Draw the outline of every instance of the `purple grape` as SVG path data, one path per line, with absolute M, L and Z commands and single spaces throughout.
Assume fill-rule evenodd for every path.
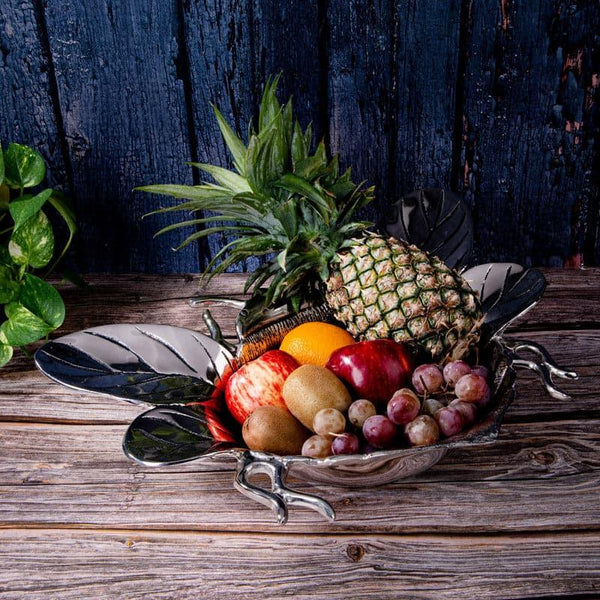
M 364 399 L 360 399 L 353 402 L 348 409 L 348 419 L 356 428 L 361 428 L 368 417 L 375 415 L 377 411 L 375 406 L 371 401 Z
M 303 456 L 307 456 L 313 458 L 326 458 L 332 454 L 331 446 L 332 446 L 331 438 L 327 436 L 317 435 L 313 435 L 304 442 L 301 452 Z
M 354 454 L 358 453 L 360 446 L 359 438 L 354 434 L 350 433 L 345 433 L 335 437 L 331 445 L 331 449 L 334 455 L 347 454 Z
M 423 403 L 422 408 L 422 412 L 430 416 L 434 416 L 437 411 L 445 406 L 442 402 L 437 399 L 433 398 L 427 398 Z
M 391 446 L 397 433 L 396 425 L 386 417 L 382 415 L 374 415 L 365 420 L 362 431 L 366 441 L 373 446 L 377 448 L 383 448 Z
M 405 433 L 410 443 L 415 446 L 421 446 L 433 444 L 438 441 L 440 432 L 437 422 L 430 415 L 420 415 L 408 424 L 405 427 Z
M 488 387 L 485 393 L 484 397 L 477 402 L 477 406 L 482 408 L 486 406 L 489 402 L 490 401 L 492 396 L 491 389 Z
M 458 433 L 464 428 L 464 420 L 461 412 L 455 407 L 449 406 L 443 408 L 436 412 L 435 417 L 441 432 L 444 436 L 449 437 Z
M 418 414 L 421 406 L 418 397 L 409 389 L 404 388 L 394 393 L 387 405 L 387 416 L 396 425 L 406 424 L 413 420 Z
M 412 377 L 412 385 L 419 394 L 434 393 L 440 390 L 444 384 L 444 378 L 441 370 L 439 366 L 434 364 L 424 364 L 417 367 L 414 371 Z
M 449 387 L 454 388 L 459 379 L 463 376 L 471 372 L 471 367 L 465 362 L 461 360 L 456 360 L 446 364 L 443 369 L 443 374 L 445 381 Z
M 488 368 L 482 365 L 477 365 L 471 368 L 471 373 L 482 376 L 486 381 L 489 379 L 489 373 L 490 375 Z
M 489 389 L 489 387 L 485 379 L 479 375 L 470 373 L 460 378 L 455 387 L 455 394 L 460 400 L 468 402 L 477 402 L 484 399 Z
M 474 423 L 476 420 L 477 410 L 475 404 L 467 402 L 462 401 L 458 399 L 454 399 L 449 406 L 454 408 L 460 412 L 463 418 L 465 425 Z

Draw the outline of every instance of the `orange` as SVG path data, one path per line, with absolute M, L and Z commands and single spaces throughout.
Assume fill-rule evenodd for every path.
M 279 349 L 291 355 L 301 364 L 310 364 L 324 367 L 332 353 L 339 348 L 355 343 L 354 339 L 345 329 L 331 324 L 320 322 L 307 322 L 296 327 L 287 334 L 282 341 Z

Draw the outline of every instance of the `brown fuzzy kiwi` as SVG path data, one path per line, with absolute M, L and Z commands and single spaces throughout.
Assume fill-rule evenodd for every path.
M 330 371 L 323 367 L 312 365 L 302 365 L 291 373 L 286 380 L 283 387 L 282 394 L 287 407 L 294 416 L 306 427 L 313 430 L 313 421 L 316 413 L 325 408 L 334 408 L 345 414 L 352 401 L 351 395 L 343 383 Z
M 263 406 L 254 410 L 245 421 L 242 428 L 242 436 L 247 446 L 252 450 L 272 453 L 280 455 L 300 455 L 303 443 L 311 435 L 287 410 L 273 406 Z

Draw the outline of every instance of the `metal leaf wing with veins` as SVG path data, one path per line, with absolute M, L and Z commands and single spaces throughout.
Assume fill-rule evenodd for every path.
M 161 325 L 124 324 L 97 327 L 64 336 L 46 344 L 35 353 L 36 365 L 51 379 L 73 388 L 120 398 L 136 404 L 160 405 L 135 419 L 127 433 L 124 442 L 127 455 L 143 462 L 181 462 L 235 444 L 239 431 L 222 405 L 223 374 L 232 369 L 230 352 L 216 341 L 200 333 L 183 328 Z
M 182 328 L 162 325 L 123 324 L 97 327 L 70 334 L 48 343 L 38 350 L 35 356 L 36 363 L 40 370 L 52 379 L 73 388 L 119 397 L 133 403 L 153 404 L 185 404 L 210 397 L 220 376 L 229 365 L 231 357 L 221 345 L 205 335 Z
M 406 195 L 391 205 L 386 216 L 380 227 L 385 234 L 411 243 L 443 260 L 449 267 L 460 270 L 471 265 L 473 245 L 473 226 L 470 209 L 465 201 L 459 196 L 446 190 L 436 188 L 418 190 Z

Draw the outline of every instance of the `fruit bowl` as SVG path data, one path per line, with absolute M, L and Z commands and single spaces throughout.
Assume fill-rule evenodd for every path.
M 282 456 L 249 450 L 241 444 L 240 428 L 224 407 L 223 397 L 226 375 L 270 349 L 277 347 L 286 333 L 301 322 L 331 320 L 331 314 L 325 306 L 310 306 L 290 314 L 286 306 L 264 308 L 254 300 L 247 302 L 218 297 L 200 297 L 191 302 L 204 308 L 203 317 L 211 335 L 167 325 L 106 325 L 71 334 L 45 344 L 35 355 L 37 367 L 53 380 L 73 388 L 108 395 L 151 408 L 133 420 L 124 437 L 123 448 L 128 457 L 146 466 L 163 466 L 197 459 L 229 470 L 236 469 L 234 485 L 241 492 L 273 509 L 280 524 L 287 520 L 288 504 L 308 507 L 331 519 L 336 518 L 332 507 L 322 498 L 292 490 L 286 484 L 287 476 L 334 485 L 371 487 L 418 474 L 434 465 L 452 448 L 490 443 L 496 439 L 504 415 L 514 397 L 517 367 L 536 371 L 549 393 L 559 400 L 568 397 L 556 388 L 551 378 L 576 378 L 575 374 L 558 368 L 540 345 L 502 337 L 506 327 L 540 300 L 546 284 L 541 272 L 506 263 L 490 263 L 466 269 L 472 260 L 472 231 L 468 210 L 460 199 L 438 190 L 430 190 L 407 196 L 394 205 L 383 230 L 434 252 L 451 267 L 460 271 L 480 300 L 484 314 L 479 345 L 482 362 L 490 368 L 492 397 L 479 421 L 467 430 L 431 445 L 314 459 L 302 456 Z M 236 346 L 226 341 L 208 309 L 214 302 L 224 302 L 239 310 L 236 326 L 239 342 Z M 272 482 L 269 489 L 254 484 L 251 480 L 255 473 L 267 474 Z M 524 359 L 522 352 L 533 355 Z

